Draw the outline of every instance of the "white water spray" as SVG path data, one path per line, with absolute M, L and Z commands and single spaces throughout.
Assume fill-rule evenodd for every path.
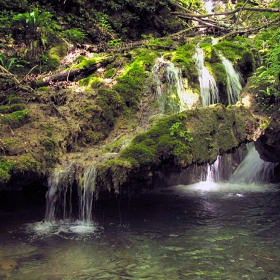
M 202 101 L 202 105 L 203 107 L 211 105 L 219 102 L 219 95 L 215 80 L 206 67 L 205 68 L 204 61 L 204 54 L 203 50 L 199 47 L 197 47 L 195 52 L 194 57 L 199 78 L 200 88 L 200 92 Z

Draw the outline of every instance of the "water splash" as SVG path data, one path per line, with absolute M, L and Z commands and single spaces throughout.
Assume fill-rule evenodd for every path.
M 198 47 L 197 46 L 194 56 L 196 67 L 198 72 L 200 88 L 200 92 L 202 101 L 202 105 L 203 107 L 211 105 L 219 102 L 219 95 L 215 80 L 206 67 L 205 68 L 204 61 L 204 53 L 202 48 Z
M 242 84 L 241 86 L 242 81 L 242 77 L 241 76 L 234 68 L 231 62 L 227 59 L 220 53 L 219 56 L 223 65 L 224 65 L 226 71 L 227 79 L 227 90 L 228 104 L 234 104 L 239 100 L 239 96 L 242 89 Z
M 181 70 L 174 65 L 171 61 L 166 60 L 162 57 L 157 58 L 154 66 L 152 70 L 152 75 L 154 80 L 156 84 L 156 90 L 157 96 L 159 101 L 162 114 L 167 113 L 177 113 L 187 109 L 191 106 L 192 102 L 189 97 L 185 89 L 183 82 Z

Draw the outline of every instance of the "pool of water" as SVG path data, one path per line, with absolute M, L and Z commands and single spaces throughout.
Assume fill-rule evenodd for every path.
M 0 209 L 0 279 L 24 280 L 29 279 L 160 279 L 225 279 L 233 280 L 248 279 L 280 279 L 280 194 L 279 187 L 272 185 L 260 186 L 254 185 L 244 186 L 240 185 L 199 183 L 192 185 L 180 185 L 154 191 L 149 191 L 128 200 L 121 200 L 117 203 L 104 202 L 103 206 L 94 207 L 94 222 L 89 224 L 68 220 L 51 223 L 43 223 L 45 206 L 25 207 L 14 210 Z

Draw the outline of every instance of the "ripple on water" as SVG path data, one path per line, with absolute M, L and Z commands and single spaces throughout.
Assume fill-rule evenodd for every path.
M 68 220 L 58 220 L 60 221 L 48 222 L 43 221 L 34 223 L 29 223 L 25 225 L 25 232 L 29 235 L 31 240 L 42 239 L 56 235 L 68 239 L 78 240 L 85 239 L 89 239 L 93 236 L 97 236 L 102 228 L 96 223 L 90 222 L 92 223 L 86 223 L 82 221 L 78 220 L 74 221 Z

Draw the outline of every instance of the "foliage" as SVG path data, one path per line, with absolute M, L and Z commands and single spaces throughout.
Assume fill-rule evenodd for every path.
M 180 122 L 178 121 L 171 126 L 169 130 L 171 136 L 175 136 L 177 135 L 182 138 L 186 141 L 189 142 L 193 140 L 192 136 L 191 138 L 190 135 L 190 131 L 188 129 L 184 130 L 183 127 L 184 129 L 182 122 Z
M 259 68 L 257 72 L 258 78 L 262 80 L 262 81 L 265 80 L 274 85 L 278 82 L 279 82 L 280 68 L 280 28 L 279 30 L 278 28 L 276 32 L 271 34 L 270 38 L 267 38 L 266 42 L 268 50 L 267 51 L 264 55 L 264 65 L 263 65 Z
M 53 20 L 53 16 L 51 13 L 43 11 L 44 12 L 40 12 L 38 8 L 36 8 L 31 12 L 21 13 L 13 16 L 13 27 L 18 30 L 23 30 L 26 34 L 25 39 L 24 39 L 28 47 L 32 49 L 37 46 L 38 42 L 40 42 L 44 48 L 45 48 L 51 36 L 54 36 L 55 31 L 60 29 L 59 25 Z
M 86 39 L 86 35 L 84 31 L 80 28 L 71 28 L 73 29 L 68 29 L 62 32 L 61 35 L 63 37 L 67 40 L 68 40 L 74 43 L 84 43 Z
M 9 58 L 4 55 L 6 54 L 0 53 L 0 65 L 4 68 L 9 71 L 11 71 L 15 68 L 20 68 L 24 66 L 21 63 L 20 65 L 21 60 L 15 57 L 13 57 Z

